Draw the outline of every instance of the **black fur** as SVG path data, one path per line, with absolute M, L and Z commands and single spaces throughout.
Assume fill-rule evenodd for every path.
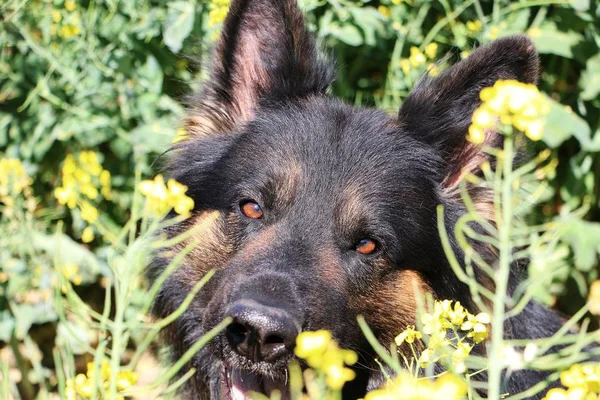
M 405 276 L 416 276 L 436 297 L 458 300 L 475 312 L 468 288 L 455 277 L 442 251 L 437 231 L 436 205 L 445 204 L 448 232 L 465 210 L 455 189 L 464 168 L 474 173 L 486 155 L 464 140 L 472 113 L 479 103 L 478 91 L 502 78 L 536 82 L 539 62 L 532 43 L 524 36 L 506 37 L 476 50 L 473 55 L 434 78 L 425 78 L 404 103 L 397 118 L 375 110 L 351 107 L 326 95 L 333 78 L 332 68 L 319 57 L 314 43 L 304 27 L 301 14 L 292 0 L 234 0 L 215 54 L 212 74 L 201 93 L 191 99 L 187 127 L 192 136 L 177 145 L 167 168 L 168 175 L 187 185 L 195 203 L 195 215 L 215 209 L 221 214 L 211 228 L 213 237 L 189 255 L 163 288 L 153 311 L 163 317 L 177 308 L 195 282 L 210 268 L 217 271 L 183 316 L 170 327 L 165 337 L 179 356 L 203 334 L 226 316 L 232 304 L 248 299 L 281 311 L 305 330 L 329 329 L 342 346 L 357 350 L 361 356 L 356 379 L 344 389 L 344 398 L 358 398 L 384 381 L 355 320 L 362 313 L 382 341 L 389 341 L 416 316 L 406 300 L 414 288 L 397 286 Z M 191 363 L 199 371 L 186 389 L 186 398 L 220 398 L 223 368 L 251 370 L 265 377 L 283 377 L 290 352 L 272 362 L 251 360 L 237 353 L 223 333 L 200 352 Z M 506 334 L 513 338 L 548 337 L 562 325 L 558 315 L 532 302 L 523 313 L 506 322 Z M 506 390 L 513 394 L 543 380 L 542 372 L 518 372 L 513 374 Z M 263 219 L 255 220 L 242 215 L 239 204 L 252 199 L 262 207 Z M 361 238 L 374 238 L 379 248 L 371 255 L 358 254 L 354 246 Z M 148 272 L 151 279 L 161 272 L 170 258 L 157 256 Z M 471 188 L 475 201 L 485 208 L 489 194 Z M 500 145 L 500 134 L 489 133 L 488 145 Z M 510 287 L 514 287 L 523 273 L 516 265 Z M 194 224 L 190 222 L 167 231 L 172 236 Z M 492 262 L 494 255 L 482 246 L 481 253 Z

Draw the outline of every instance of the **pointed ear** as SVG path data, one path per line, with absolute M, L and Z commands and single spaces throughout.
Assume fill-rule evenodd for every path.
M 474 110 L 481 104 L 479 93 L 483 88 L 491 86 L 499 79 L 513 79 L 527 83 L 537 83 L 539 67 L 539 61 L 534 45 L 530 39 L 522 35 L 517 35 L 499 39 L 474 51 L 468 58 L 452 66 L 434 78 L 427 77 L 423 79 L 405 101 L 399 112 L 399 120 L 416 139 L 435 147 L 447 163 L 443 185 L 449 191 L 459 182 L 466 172 L 475 172 L 486 157 L 479 147 L 465 140 Z M 500 146 L 502 142 L 501 134 L 497 132 L 488 132 L 485 145 Z
M 228 131 L 253 118 L 256 109 L 265 102 L 302 98 L 311 95 L 324 94 L 333 80 L 333 69 L 319 57 L 315 43 L 305 27 L 303 16 L 296 4 L 296 0 L 233 0 L 218 43 L 213 56 L 212 70 L 203 90 L 192 99 L 192 112 L 185 122 L 190 133 L 208 133 Z

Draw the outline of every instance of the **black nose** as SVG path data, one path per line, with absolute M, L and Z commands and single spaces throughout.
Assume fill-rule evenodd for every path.
M 255 362 L 262 361 L 272 362 L 281 357 L 291 352 L 294 346 L 296 338 L 300 331 L 300 327 L 288 312 L 279 308 L 267 306 L 253 300 L 246 299 L 236 301 L 228 307 L 226 314 L 234 320 L 226 329 L 225 334 L 232 348 L 238 353 Z

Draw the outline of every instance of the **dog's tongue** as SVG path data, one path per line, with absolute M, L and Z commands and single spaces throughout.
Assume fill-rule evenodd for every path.
M 259 376 L 243 370 L 233 370 L 231 373 L 231 400 L 250 400 L 249 392 L 253 392 L 262 393 L 268 395 L 274 390 L 278 390 L 281 395 L 281 399 L 284 400 L 290 399 L 289 389 L 285 381 L 275 380 L 265 377 Z

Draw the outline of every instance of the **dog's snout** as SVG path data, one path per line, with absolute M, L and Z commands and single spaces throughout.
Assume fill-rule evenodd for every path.
M 300 330 L 299 325 L 288 312 L 282 309 L 265 305 L 253 300 L 237 300 L 227 310 L 226 315 L 233 319 L 232 323 L 227 327 L 225 334 L 232 348 L 238 353 L 255 362 L 263 361 L 273 362 L 279 358 L 291 353 Z

